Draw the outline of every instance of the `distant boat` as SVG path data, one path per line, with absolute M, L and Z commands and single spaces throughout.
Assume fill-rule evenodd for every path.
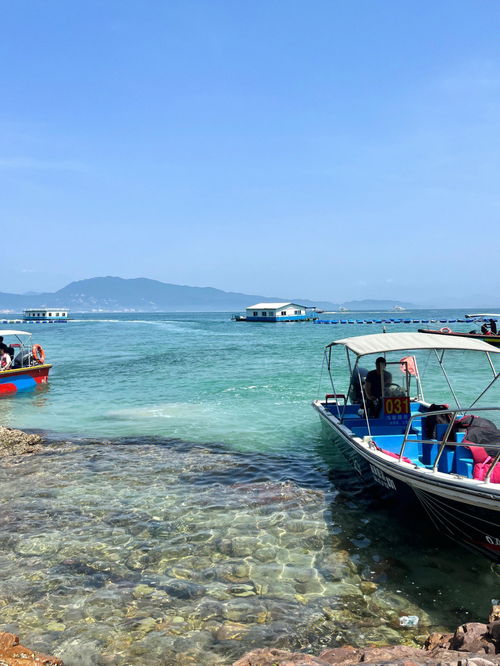
M 349 309 L 343 306 L 342 306 L 340 307 L 339 307 L 338 311 L 341 312 L 349 312 Z
M 500 314 L 496 313 L 477 313 L 473 314 L 465 314 L 466 319 L 467 318 L 500 318 Z
M 451 337 L 468 338 L 472 340 L 480 340 L 488 343 L 496 347 L 500 347 L 500 335 L 489 332 L 484 334 L 477 332 L 453 331 L 448 327 L 444 327 L 438 330 L 426 329 L 418 329 L 419 333 L 438 335 Z
M 402 306 L 397 305 L 392 308 L 393 311 L 406 311 L 406 308 Z

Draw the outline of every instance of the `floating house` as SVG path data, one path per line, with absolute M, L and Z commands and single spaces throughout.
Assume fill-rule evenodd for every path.
M 315 318 L 308 315 L 306 306 L 294 303 L 286 302 L 282 303 L 258 303 L 246 308 L 246 316 L 241 316 L 237 315 L 233 317 L 236 321 L 259 322 L 310 321 Z
M 33 308 L 24 310 L 23 317 L 23 322 L 35 322 L 48 323 L 67 322 L 69 313 L 68 309 L 62 308 Z

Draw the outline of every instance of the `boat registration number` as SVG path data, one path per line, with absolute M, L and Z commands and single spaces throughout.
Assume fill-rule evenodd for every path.
M 384 411 L 386 415 L 408 415 L 410 412 L 410 401 L 408 397 L 385 397 L 384 400 Z

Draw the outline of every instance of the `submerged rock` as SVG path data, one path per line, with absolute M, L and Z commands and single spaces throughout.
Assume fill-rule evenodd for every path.
M 0 426 L 0 457 L 8 456 L 12 456 L 24 454 L 32 454 L 40 452 L 43 448 L 42 444 L 43 440 L 39 434 L 29 434 L 22 431 L 2 426 Z

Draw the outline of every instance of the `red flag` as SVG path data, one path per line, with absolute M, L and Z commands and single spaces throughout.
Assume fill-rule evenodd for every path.
M 407 372 L 412 375 L 416 377 L 416 369 L 415 360 L 413 356 L 408 356 L 400 359 L 400 368 L 403 373 Z

